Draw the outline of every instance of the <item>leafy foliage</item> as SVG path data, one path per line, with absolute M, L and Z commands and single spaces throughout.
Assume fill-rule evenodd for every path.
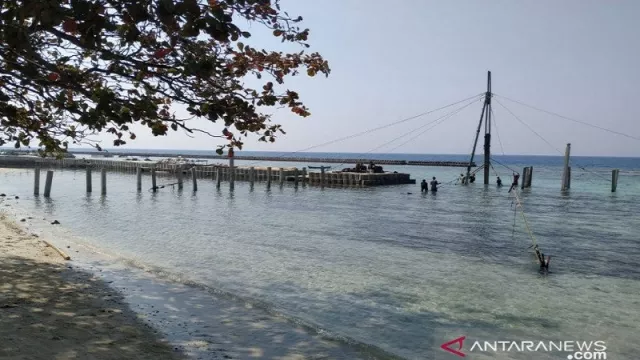
M 30 145 L 35 138 L 47 153 L 65 151 L 70 143 L 86 142 L 89 135 L 104 131 L 114 134 L 114 145 L 119 146 L 136 137 L 129 127 L 134 123 L 144 124 L 156 136 L 166 135 L 170 129 L 204 133 L 224 139 L 217 151 L 242 147 L 241 137 L 256 133 L 261 141 L 274 141 L 278 132 L 285 133 L 261 108 L 283 105 L 304 118 L 310 113 L 293 90 L 278 91 L 286 76 L 330 74 L 328 63 L 317 53 L 307 53 L 309 30 L 299 28 L 301 17 L 292 17 L 282 11 L 276 0 L 0 0 L 0 144 L 13 143 L 16 148 Z M 257 49 L 243 42 L 252 35 L 236 23 L 261 25 L 284 42 L 300 44 L 301 52 L 287 53 Z M 189 120 L 198 117 L 225 124 L 222 136 L 188 126 Z M 254 76 L 265 85 L 257 89 L 247 87 L 243 82 L 248 76 Z M 185 106 L 191 118 L 181 119 L 174 116 L 177 103 Z

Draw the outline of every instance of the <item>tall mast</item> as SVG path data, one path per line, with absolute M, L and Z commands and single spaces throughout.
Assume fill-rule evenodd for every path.
M 491 137 L 490 133 L 491 127 L 491 115 L 490 117 L 491 109 L 491 72 L 488 70 L 487 91 L 485 94 L 485 99 L 475 137 L 474 144 L 471 155 L 470 161 L 467 167 L 467 172 L 463 183 L 468 184 L 470 176 L 471 169 L 475 155 L 478 140 L 483 121 L 485 121 L 485 138 L 484 149 L 485 153 L 484 166 L 485 171 L 484 176 L 484 185 L 489 183 L 490 153 L 490 141 Z
M 491 73 L 489 70 L 488 74 L 487 85 L 487 91 L 485 97 L 485 127 L 484 150 L 484 184 L 489 185 L 490 165 L 491 130 L 491 99 L 492 95 L 491 90 Z

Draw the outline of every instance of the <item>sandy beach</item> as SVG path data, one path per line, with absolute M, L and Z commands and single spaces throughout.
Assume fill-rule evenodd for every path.
M 143 268 L 91 246 L 64 231 L 61 225 L 52 225 L 51 220 L 21 211 L 18 203 L 28 198 L 10 192 L 0 199 L 0 327 L 0 338 L 5 339 L 0 345 L 0 359 L 195 359 L 276 359 L 281 360 L 378 358 L 368 349 L 361 349 L 330 340 L 316 332 L 236 298 L 185 283 L 152 268 Z M 71 260 L 66 262 L 47 242 L 71 256 Z M 34 232 L 32 226 L 37 223 L 48 230 Z
M 0 358 L 5 359 L 177 359 L 185 358 L 167 344 L 161 341 L 152 329 L 137 319 L 135 314 L 123 303 L 121 295 L 112 289 L 103 281 L 83 271 L 76 270 L 57 253 L 38 238 L 25 232 L 4 214 L 0 212 L 0 339 Z

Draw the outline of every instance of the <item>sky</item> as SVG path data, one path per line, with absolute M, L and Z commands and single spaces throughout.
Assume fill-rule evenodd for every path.
M 302 26 L 310 28 L 310 50 L 319 52 L 328 60 L 332 71 L 329 77 L 305 77 L 285 79 L 285 87 L 298 91 L 312 115 L 305 119 L 283 110 L 274 112 L 274 122 L 282 124 L 287 134 L 273 143 L 259 143 L 256 136 L 245 139 L 245 151 L 298 151 L 339 138 L 391 123 L 439 108 L 486 91 L 487 70 L 492 72 L 493 109 L 494 113 L 492 153 L 500 154 L 560 155 L 567 143 L 572 143 L 572 155 L 597 156 L 640 156 L 640 141 L 592 128 L 534 110 L 508 100 L 502 96 L 586 122 L 640 138 L 640 42 L 639 1 L 543 0 L 530 1 L 422 0 L 282 0 L 281 5 L 289 14 L 304 16 Z M 483 103 L 476 102 L 431 129 L 425 125 L 466 104 L 462 103 L 367 135 L 311 149 L 320 152 L 459 154 L 470 154 Z M 135 141 L 130 141 L 126 148 L 213 150 L 220 140 L 197 134 L 194 138 L 173 131 L 168 137 L 153 137 L 148 130 L 139 130 Z M 254 47 L 280 49 L 282 45 L 271 36 L 259 34 L 258 25 L 251 25 L 253 36 L 243 42 Z M 218 133 L 223 126 L 198 120 L 194 124 Z M 101 136 L 105 147 L 110 147 L 110 136 Z M 477 154 L 483 152 L 480 139 Z M 540 135 L 534 134 L 521 121 Z

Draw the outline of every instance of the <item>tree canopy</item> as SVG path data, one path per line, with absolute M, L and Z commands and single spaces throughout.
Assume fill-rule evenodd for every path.
M 300 28 L 301 17 L 295 17 L 282 10 L 276 0 L 0 0 L 0 145 L 13 144 L 17 148 L 36 144 L 50 154 L 67 150 L 69 144 L 86 141 L 88 135 L 103 131 L 114 134 L 113 145 L 119 146 L 136 137 L 131 128 L 135 122 L 146 126 L 156 136 L 166 135 L 171 131 L 201 132 L 224 140 L 217 150 L 221 154 L 225 149 L 242 148 L 242 138 L 254 133 L 262 141 L 275 141 L 277 134 L 285 132 L 264 111 L 265 107 L 284 106 L 303 118 L 310 114 L 296 92 L 282 87 L 286 76 L 329 74 L 329 65 L 320 54 L 307 52 L 309 29 Z M 248 28 L 257 23 L 285 43 L 299 44 L 301 51 L 285 52 L 253 48 L 249 43 L 250 33 L 237 24 Z M 222 134 L 214 134 L 188 126 L 191 118 L 202 118 L 225 125 Z M 185 119 L 175 115 L 176 104 L 182 104 L 190 115 Z M 250 87 L 245 84 L 248 77 L 254 77 L 262 86 Z

